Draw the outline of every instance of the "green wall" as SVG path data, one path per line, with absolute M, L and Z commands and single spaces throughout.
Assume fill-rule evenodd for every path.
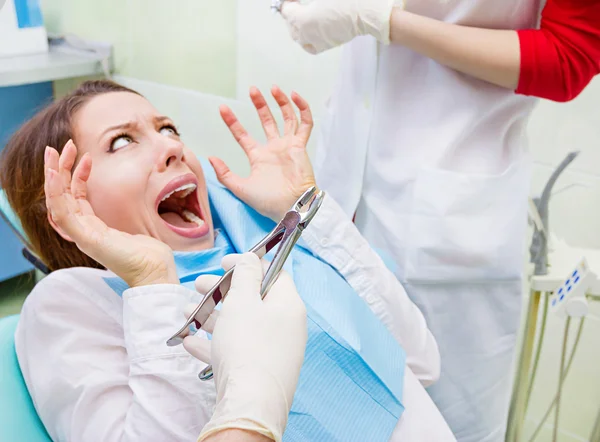
M 41 0 L 46 27 L 49 33 L 72 34 L 89 39 L 112 43 L 114 47 L 115 73 L 136 78 L 228 97 L 235 96 L 236 78 L 236 0 Z M 72 87 L 73 82 L 68 80 L 55 83 L 58 95 Z

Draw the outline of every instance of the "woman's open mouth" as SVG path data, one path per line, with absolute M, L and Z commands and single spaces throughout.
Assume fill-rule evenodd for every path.
M 158 197 L 157 211 L 159 215 L 171 230 L 182 236 L 190 238 L 196 238 L 204 236 L 209 232 L 209 228 L 204 219 L 199 203 L 197 191 L 197 180 L 194 174 L 189 174 L 172 180 L 164 189 Z

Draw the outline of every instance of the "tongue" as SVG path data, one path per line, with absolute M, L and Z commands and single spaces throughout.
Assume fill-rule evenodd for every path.
M 197 227 L 195 223 L 184 220 L 181 215 L 175 212 L 167 212 L 160 214 L 161 218 L 166 222 L 176 227 L 184 228 L 188 228 Z

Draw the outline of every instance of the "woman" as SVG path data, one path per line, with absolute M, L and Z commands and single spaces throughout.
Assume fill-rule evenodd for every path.
M 165 340 L 181 323 L 181 309 L 196 293 L 179 284 L 202 262 L 207 274 L 215 258 L 249 246 L 243 240 L 266 223 L 212 180 L 210 206 L 204 169 L 182 142 L 172 120 L 159 114 L 143 96 L 109 81 L 88 82 L 34 117 L 13 136 L 2 155 L 0 181 L 34 251 L 54 272 L 35 287 L 24 306 L 16 340 L 18 359 L 37 410 L 54 441 L 193 440 L 210 417 L 215 401 L 214 385 L 196 380 L 202 366 L 182 349 L 165 347 Z M 294 258 L 295 281 L 309 312 L 307 353 L 288 423 L 289 439 L 335 439 L 450 440 L 454 439 L 422 387 L 435 381 L 439 366 L 437 348 L 418 309 L 408 299 L 401 286 L 332 199 L 327 197 L 302 238 L 313 253 L 296 248 Z M 251 175 L 230 189 L 259 213 L 278 220 L 314 179 L 305 146 L 313 126 L 308 104 L 296 94 L 291 95 L 302 116 L 300 125 L 289 100 L 276 86 L 272 91 L 285 119 L 284 136 L 280 135 L 266 102 L 256 88 L 250 93 L 268 138 L 265 146 L 258 145 L 244 129 L 229 108 L 221 108 L 222 117 L 251 162 Z M 385 347 L 368 346 L 363 331 L 366 323 L 379 346 L 386 340 Z M 231 175 L 221 161 L 212 158 L 222 180 Z M 268 428 L 271 438 L 279 440 L 284 427 Z M 391 355 L 398 355 L 392 367 L 380 363 Z M 314 416 L 327 416 L 334 411 L 331 421 L 320 421 Z M 223 229 L 215 234 L 215 222 Z M 364 437 L 368 431 L 378 438 Z
M 537 96 L 563 102 L 575 98 L 600 70 L 600 2 L 584 0 L 445 1 L 441 0 L 314 0 L 307 5 L 287 0 L 281 11 L 290 28 L 292 37 L 308 51 L 317 53 L 346 42 L 340 75 L 329 102 L 317 155 L 316 172 L 320 186 L 337 200 L 371 245 L 387 250 L 398 264 L 395 274 L 424 314 L 438 343 L 442 360 L 440 381 L 428 390 L 460 442 L 504 441 L 510 391 L 512 362 L 520 317 L 527 206 L 531 168 L 524 133 Z M 539 30 L 535 29 L 544 3 Z

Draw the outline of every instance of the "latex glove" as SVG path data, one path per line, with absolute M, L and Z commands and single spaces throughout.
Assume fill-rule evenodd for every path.
M 278 222 L 308 188 L 315 185 L 315 175 L 306 148 L 313 126 L 313 119 L 308 103 L 296 93 L 291 93 L 291 100 L 276 85 L 270 90 L 282 112 L 284 123 L 282 136 L 265 99 L 259 90 L 254 87 L 250 89 L 250 97 L 260 118 L 267 140 L 262 146 L 244 128 L 230 108 L 221 105 L 220 111 L 222 118 L 245 153 L 250 163 L 250 177 L 241 177 L 233 173 L 223 161 L 213 157 L 209 158 L 219 181 L 237 197 L 260 213 Z M 300 123 L 297 118 L 292 101 L 300 112 Z
M 222 260 L 226 270 L 236 264 L 230 290 L 219 313 L 211 342 L 196 336 L 187 336 L 184 340 L 184 346 L 192 355 L 207 363 L 212 363 L 217 394 L 217 405 L 213 416 L 200 435 L 199 441 L 226 429 L 241 429 L 259 433 L 276 441 L 280 441 L 286 426 L 304 356 L 307 337 L 306 310 L 289 275 L 283 271 L 263 301 L 259 296 L 263 275 L 263 267 L 255 254 L 248 253 L 243 255 L 231 255 Z M 201 293 L 207 292 L 219 278 L 207 275 L 198 278 L 195 285 Z
M 64 239 L 75 243 L 81 251 L 120 277 L 131 287 L 163 283 L 178 284 L 174 257 L 169 246 L 154 238 L 143 235 L 132 235 L 109 227 L 96 215 L 87 198 L 87 183 L 92 169 L 92 159 L 87 153 L 83 155 L 78 165 L 74 168 L 77 153 L 77 149 L 73 141 L 69 140 L 64 147 L 60 156 L 56 149 L 47 146 L 45 154 L 45 184 L 44 188 L 49 221 L 53 227 Z
M 294 0 L 286 0 L 283 4 L 281 12 L 289 27 L 292 38 L 307 51 L 313 54 L 317 54 L 348 42 L 358 36 L 371 35 L 384 44 L 390 44 L 390 17 L 396 0 L 314 0 L 306 5 Z

